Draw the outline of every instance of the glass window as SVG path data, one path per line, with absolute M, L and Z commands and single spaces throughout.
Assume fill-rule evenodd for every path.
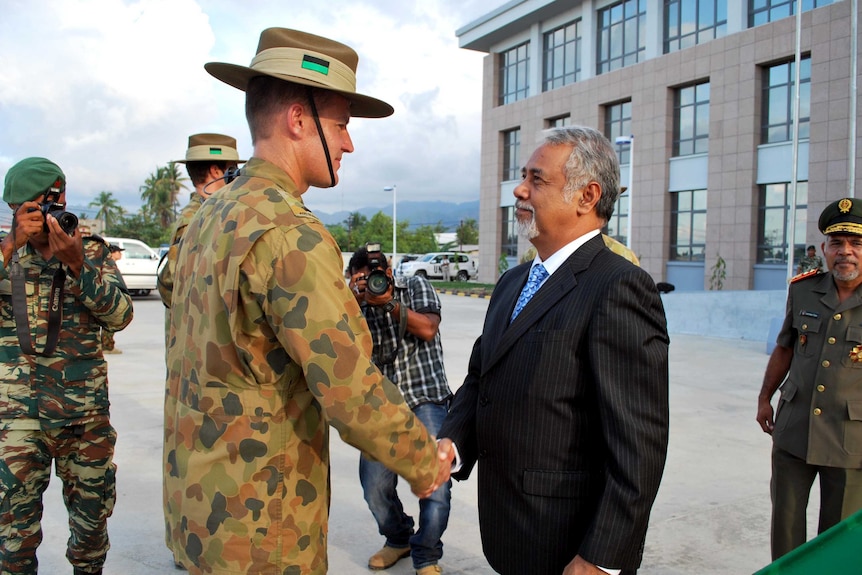
M 145 259 L 147 260 L 152 259 L 152 253 L 145 248 L 141 246 L 131 243 L 127 243 L 125 246 L 123 256 L 124 258 L 133 259 Z
M 725 36 L 727 32 L 727 2 L 723 0 L 664 0 L 664 53 L 673 52 Z
M 547 128 L 555 128 L 567 126 L 571 125 L 571 120 L 570 115 L 565 115 L 556 118 L 548 119 L 547 122 Z
M 502 181 L 516 180 L 520 178 L 520 172 L 521 166 L 519 160 L 520 136 L 520 128 L 503 132 L 503 170 Z
M 581 79 L 581 42 L 580 19 L 545 33 L 545 67 L 542 88 L 543 92 L 571 84 Z
M 615 143 L 617 137 L 628 137 L 632 135 L 631 126 L 631 102 L 627 101 L 619 103 L 605 106 L 605 128 L 604 133 L 611 143 Z M 630 144 L 615 145 L 618 150 L 620 164 L 623 165 L 630 163 Z
M 672 193 L 671 216 L 670 261 L 704 261 L 706 237 L 706 225 L 707 197 L 705 188 L 700 190 L 683 191 Z
M 792 61 L 764 68 L 763 103 L 761 142 L 765 144 L 792 140 L 793 130 L 794 77 L 795 63 Z M 810 93 L 811 71 L 810 57 L 803 57 L 800 62 L 800 104 L 799 139 L 809 139 Z
M 790 216 L 790 183 L 778 183 L 759 186 L 759 205 L 757 263 L 786 265 L 787 236 Z M 794 261 L 798 261 L 805 253 L 808 187 L 807 182 L 797 182 L 795 235 L 794 246 Z
M 625 0 L 598 11 L 597 58 L 597 75 L 637 63 L 643 59 L 645 55 L 646 0 Z
M 619 161 L 621 165 L 629 164 L 631 160 L 631 143 L 615 144 L 617 137 L 631 137 L 631 102 L 627 101 L 605 106 L 605 135 L 618 151 Z M 629 194 L 620 195 L 616 203 L 612 217 L 606 225 L 603 232 L 628 246 L 628 240 Z M 621 186 L 627 186 L 629 182 L 621 182 Z
M 529 89 L 528 77 L 529 69 L 529 42 L 520 45 L 499 54 L 500 62 L 499 92 L 500 104 L 508 104 L 528 97 Z
M 628 237 L 629 199 L 629 193 L 624 195 L 620 195 L 615 205 L 614 212 L 601 232 L 628 246 Z
M 515 215 L 515 210 L 514 206 L 501 207 L 502 215 L 502 232 L 501 251 L 502 255 L 509 257 L 517 257 L 517 242 L 518 244 L 517 221 Z
M 677 89 L 675 93 L 675 118 L 673 148 L 673 156 L 684 156 L 708 152 L 709 138 L 709 110 L 710 88 L 709 81 L 696 85 Z
M 796 0 L 749 0 L 749 27 L 753 27 L 787 17 L 795 14 Z M 836 0 L 803 0 L 802 6 L 803 12 L 811 9 L 828 5 Z

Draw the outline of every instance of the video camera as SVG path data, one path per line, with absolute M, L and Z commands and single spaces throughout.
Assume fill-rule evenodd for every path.
M 386 271 L 386 261 L 385 256 L 382 252 L 380 243 L 374 243 L 370 242 L 365 245 L 368 255 L 368 267 L 370 271 L 366 279 L 366 291 L 372 295 L 377 296 L 385 294 L 389 289 L 392 282 Z
M 64 232 L 71 236 L 74 234 L 78 227 L 78 219 L 76 215 L 70 212 L 65 211 L 65 205 L 56 201 L 60 196 L 60 188 L 56 187 L 51 187 L 46 193 L 43 201 L 39 204 L 39 208 L 30 208 L 29 213 L 37 209 L 42 212 L 44 219 L 44 231 L 49 232 L 47 221 L 47 215 L 50 214 L 57 220 Z

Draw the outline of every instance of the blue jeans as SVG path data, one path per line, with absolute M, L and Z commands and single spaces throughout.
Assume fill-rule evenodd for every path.
M 449 517 L 451 481 L 443 485 L 428 498 L 419 501 L 419 529 L 414 533 L 414 519 L 403 512 L 403 507 L 396 491 L 397 475 L 379 463 L 360 457 L 359 474 L 364 493 L 364 497 L 378 525 L 380 534 L 386 538 L 386 546 L 397 548 L 410 547 L 414 568 L 418 569 L 437 563 L 443 555 L 441 537 L 447 526 Z M 449 411 L 446 404 L 425 403 L 413 408 L 414 414 L 426 427 L 431 434 L 436 436 Z

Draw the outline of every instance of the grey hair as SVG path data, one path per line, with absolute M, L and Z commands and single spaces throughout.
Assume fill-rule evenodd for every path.
M 570 145 L 573 149 L 565 165 L 566 183 L 563 190 L 565 201 L 570 202 L 575 191 L 584 187 L 593 180 L 601 186 L 601 196 L 596 206 L 596 214 L 607 222 L 613 214 L 615 204 L 620 193 L 619 180 L 620 167 L 617 155 L 608 139 L 598 131 L 592 128 L 583 126 L 564 126 L 543 131 L 540 145 Z

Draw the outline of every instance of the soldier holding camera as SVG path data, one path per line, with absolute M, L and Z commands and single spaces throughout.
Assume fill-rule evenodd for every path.
M 373 360 L 382 373 L 399 387 L 407 404 L 432 434 L 436 434 L 446 417 L 451 394 L 445 374 L 439 329 L 441 305 L 436 290 L 424 277 L 394 278 L 379 244 L 370 243 L 355 252 L 349 262 L 350 286 L 362 310 L 371 331 L 373 342 Z M 386 538 L 384 547 L 370 558 L 368 565 L 371 570 L 386 569 L 410 554 L 418 575 L 430 575 L 443 573 L 438 563 L 442 555 L 441 537 L 448 523 L 451 481 L 445 484 L 429 497 L 419 501 L 419 525 L 414 534 L 414 519 L 404 512 L 396 491 L 397 476 L 381 464 L 362 455 L 360 462 L 360 478 L 368 505 L 378 524 L 380 534 Z
M 71 534 L 66 553 L 76 575 L 100 574 L 109 547 L 107 523 L 115 502 L 115 466 L 112 459 L 117 435 L 109 420 L 107 365 L 101 351 L 100 330 L 121 331 L 133 316 L 131 299 L 106 245 L 98 236 L 83 237 L 77 231 L 77 217 L 65 210 L 65 175 L 55 163 L 43 158 L 28 158 L 14 165 L 6 175 L 2 199 L 15 211 L 11 232 L 0 241 L 2 256 L 0 263 L 0 575 L 37 573 L 36 549 L 41 540 L 42 495 L 49 484 L 52 461 L 62 483 Z

